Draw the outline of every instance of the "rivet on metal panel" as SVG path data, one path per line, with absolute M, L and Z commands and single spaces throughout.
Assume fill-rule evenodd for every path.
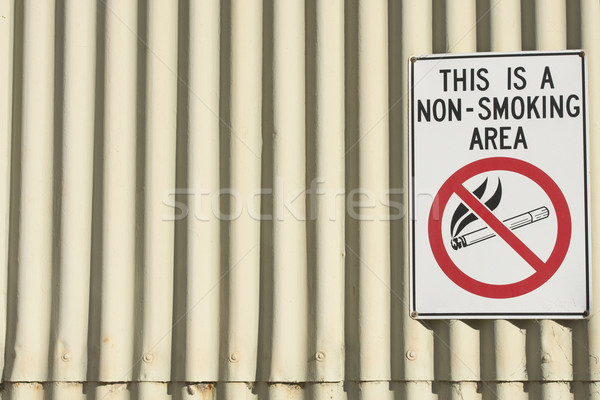
M 237 353 L 235 352 L 234 352 L 230 354 L 228 358 L 231 363 L 235 363 L 239 361 L 239 357 Z
M 68 352 L 64 352 L 61 356 L 62 361 L 63 361 L 67 362 L 71 360 L 71 358 L 72 358 L 70 353 Z
M 325 358 L 325 353 L 321 351 L 317 351 L 315 355 L 315 359 L 318 361 L 323 361 Z
M 410 317 L 414 319 L 417 318 L 418 318 L 418 312 L 414 311 L 413 310 L 410 314 Z
M 542 361 L 543 363 L 547 363 L 551 361 L 551 357 L 550 354 L 546 353 L 542 355 Z
M 154 357 L 153 356 L 151 353 L 145 353 L 143 357 L 143 361 L 146 363 L 150 363 L 152 362 Z
M 406 352 L 406 356 L 408 360 L 415 360 L 417 356 L 416 352 L 413 350 L 409 350 Z

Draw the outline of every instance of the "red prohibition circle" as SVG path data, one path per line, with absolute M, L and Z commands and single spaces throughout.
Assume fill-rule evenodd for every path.
M 569 247 L 571 236 L 571 218 L 567 202 L 562 192 L 556 183 L 544 172 L 536 166 L 518 159 L 506 157 L 493 157 L 475 161 L 461 168 L 448 178 L 438 191 L 430 211 L 428 223 L 428 230 L 430 245 L 434 256 L 439 266 L 449 279 L 462 288 L 472 293 L 483 297 L 500 299 L 517 297 L 530 292 L 540 287 L 553 276 L 563 262 Z M 456 188 L 475 175 L 490 171 L 507 171 L 520 174 L 528 178 L 540 186 L 549 197 L 557 217 L 557 238 L 551 254 L 541 269 L 537 269 L 532 275 L 520 281 L 508 284 L 491 284 L 482 282 L 472 278 L 459 269 L 453 261 L 447 251 L 442 236 L 442 217 L 449 199 L 455 193 Z

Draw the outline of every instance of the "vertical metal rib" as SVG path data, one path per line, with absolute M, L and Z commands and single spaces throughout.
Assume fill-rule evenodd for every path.
M 24 5 L 24 21 L 21 144 L 21 186 L 16 299 L 15 341 L 14 345 L 15 357 L 10 378 L 14 380 L 38 380 L 47 378 L 48 340 L 50 332 L 51 298 L 51 274 L 53 263 L 52 239 L 53 235 L 54 123 L 54 19 L 55 5 L 53 1 L 42 2 L 26 1 Z
M 315 346 L 312 350 L 315 358 L 314 379 L 322 378 L 332 381 L 342 380 L 344 375 L 344 256 L 344 210 L 345 204 L 343 195 L 344 185 L 344 1 L 318 0 L 316 8 L 316 91 L 316 166 L 315 179 L 311 184 L 311 205 L 316 204 L 315 222 L 316 268 L 313 305 L 315 317 Z
M 381 199 L 388 195 L 389 181 L 389 166 L 388 147 L 389 143 L 388 106 L 388 38 L 387 1 L 358 1 L 358 105 L 359 109 L 358 124 L 359 179 L 359 201 L 366 199 L 365 206 L 353 211 L 358 215 L 359 248 L 352 250 L 358 253 L 359 261 L 359 304 L 358 302 L 360 378 L 364 380 L 381 380 L 390 379 L 390 275 L 389 210 L 383 206 Z
M 600 16 L 600 2 L 592 0 L 581 0 L 581 29 L 582 47 L 587 55 L 589 84 L 588 82 L 589 106 L 588 113 L 589 119 L 590 157 L 590 185 L 591 191 L 590 196 L 592 200 L 591 211 L 592 238 L 597 238 L 600 233 L 600 216 L 598 200 L 600 198 L 598 190 L 600 186 L 600 171 L 599 158 L 593 156 L 600 153 L 600 78 L 597 73 L 600 69 Z M 588 357 L 586 358 L 589 376 L 582 378 L 592 380 L 600 380 L 600 364 L 595 361 L 600 357 L 600 319 L 598 301 L 594 300 L 592 304 L 591 317 L 588 326 L 587 338 L 588 342 L 586 350 Z M 592 246 L 592 265 L 598 265 L 598 257 L 600 250 L 595 239 Z M 592 294 L 600 293 L 600 281 L 597 274 L 592 274 Z M 590 398 L 599 385 L 594 382 L 588 389 Z
M 137 78 L 137 1 L 108 0 L 106 4 L 106 31 L 104 123 L 104 165 L 102 232 L 102 291 L 99 379 L 105 381 L 124 381 L 132 378 L 134 333 L 133 328 L 134 317 L 135 257 L 136 190 Z
M 0 188 L 3 192 L 0 196 L 0 215 L 2 228 L 0 232 L 0 349 L 4 354 L 8 313 L 7 306 L 7 285 L 9 260 L 8 256 L 9 252 L 10 211 L 11 163 L 12 126 L 13 76 L 14 4 L 13 0 L 1 0 L 0 5 L 0 14 L 8 18 L 0 19 L 0 84 L 5 90 L 0 97 L 0 161 Z M 4 368 L 4 357 L 0 357 L 0 366 Z
M 273 171 L 274 175 L 273 202 L 274 206 L 273 225 L 273 328 L 270 380 L 275 381 L 295 380 L 306 375 L 307 363 L 307 338 L 306 329 L 308 320 L 307 285 L 305 186 L 305 60 L 304 1 L 286 2 L 274 1 L 273 99 L 274 126 L 273 149 Z
M 232 190 L 241 203 L 253 198 L 253 206 L 260 210 L 260 202 L 256 192 L 261 184 L 261 159 L 262 51 L 262 2 L 255 0 L 233 0 L 231 6 L 231 50 L 230 113 L 231 117 L 230 156 L 230 182 Z M 230 210 L 223 211 L 230 215 L 239 215 L 229 221 L 229 242 L 228 263 L 223 274 L 227 274 L 229 308 L 225 317 L 228 321 L 227 354 L 226 379 L 251 381 L 255 378 L 257 355 L 259 301 L 260 223 L 256 215 L 243 210 L 239 213 L 234 208 L 241 206 L 232 201 Z
M 188 98 L 189 104 L 188 186 L 189 190 L 188 214 L 185 218 L 188 229 L 186 279 L 186 338 L 185 371 L 186 381 L 217 380 L 219 361 L 219 314 L 226 311 L 220 309 L 221 278 L 220 239 L 220 224 L 218 216 L 213 210 L 212 200 L 219 190 L 219 162 L 220 158 L 219 139 L 220 119 L 219 115 L 220 45 L 220 1 L 191 1 L 189 14 L 190 28 L 189 49 L 190 53 Z
M 56 341 L 53 351 L 54 364 L 53 379 L 81 381 L 86 379 L 85 370 L 81 367 L 87 365 L 87 348 L 92 211 L 93 156 L 95 109 L 96 29 L 96 4 L 92 1 L 65 1 L 64 70 L 64 95 L 62 115 L 63 121 L 62 144 L 62 170 L 55 172 L 61 174 L 62 183 L 60 235 L 60 282 L 59 287 Z
M 143 281 L 141 354 L 135 355 L 142 358 L 139 376 L 142 380 L 166 381 L 170 378 L 172 306 L 173 292 L 173 271 L 174 225 L 172 218 L 174 210 L 163 202 L 164 195 L 175 188 L 175 163 L 177 96 L 177 36 L 178 2 L 174 0 L 149 0 L 147 16 L 148 26 L 148 39 L 146 51 L 145 116 L 145 169 L 144 179 L 145 197 L 144 204 Z
M 406 250 L 403 255 L 404 283 L 402 296 L 405 310 L 402 316 L 403 336 L 403 343 L 401 356 L 403 357 L 403 379 L 425 381 L 420 384 L 409 384 L 404 388 L 406 397 L 417 396 L 423 396 L 431 390 L 429 381 L 433 380 L 433 353 L 434 349 L 432 332 L 419 322 L 412 320 L 408 314 L 409 293 L 409 281 L 408 277 L 409 265 L 408 251 Z M 403 58 L 407 63 L 410 56 L 430 53 L 432 48 L 432 1 L 404 0 L 402 4 L 402 27 L 403 45 L 402 50 Z M 403 79 L 404 86 L 402 104 L 404 127 L 408 130 L 408 121 L 410 90 L 408 83 L 408 65 L 404 68 Z M 408 131 L 404 131 L 403 135 L 404 161 L 402 165 L 404 188 L 408 187 Z M 404 230 L 404 250 L 408 248 L 408 218 L 405 218 Z M 408 204 L 408 190 L 404 191 L 403 204 Z

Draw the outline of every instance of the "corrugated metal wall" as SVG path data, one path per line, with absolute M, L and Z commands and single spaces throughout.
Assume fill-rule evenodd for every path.
M 406 205 L 407 57 L 427 53 L 582 48 L 588 53 L 589 71 L 593 236 L 599 235 L 600 211 L 600 2 L 596 0 L 293 0 L 0 0 L 0 213 L 4 219 L 0 233 L 0 346 L 4 352 L 1 398 L 12 399 L 447 399 L 600 399 L 600 320 L 598 300 L 589 321 L 413 321 L 408 314 L 406 219 L 397 217 Z M 378 199 L 355 214 L 346 206 L 365 199 L 355 195 L 357 187 Z M 594 274 L 594 296 L 600 296 L 600 280 Z

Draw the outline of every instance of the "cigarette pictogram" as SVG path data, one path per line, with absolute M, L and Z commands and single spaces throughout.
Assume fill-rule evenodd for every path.
M 529 225 L 533 223 L 544 219 L 549 216 L 549 211 L 547 207 L 544 206 L 537 208 L 504 220 L 503 222 L 511 231 L 521 227 Z M 451 239 L 451 245 L 454 250 L 458 250 L 465 247 L 478 243 L 497 236 L 493 230 L 486 226 L 466 234 Z

